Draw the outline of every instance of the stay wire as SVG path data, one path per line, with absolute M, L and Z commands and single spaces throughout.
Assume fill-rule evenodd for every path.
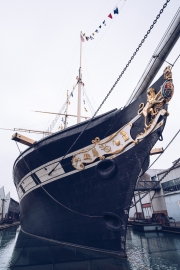
M 158 55 L 156 55 L 159 48 L 167 35 L 167 34 L 169 30 L 173 24 L 180 11 L 180 8 L 178 8 L 178 9 L 170 24 L 167 29 L 159 43 L 153 54 L 153 55 L 149 61 L 149 62 L 139 81 L 140 81 L 143 76 L 146 72 L 146 71 L 150 65 L 150 64 L 153 60 L 155 62 L 153 63 L 151 68 L 146 76 L 139 87 L 139 89 L 142 85 L 145 79 L 146 79 L 150 72 L 157 59 L 159 54 L 161 54 L 161 51 L 165 48 L 163 47 L 161 50 Z M 132 102 L 132 100 L 135 96 L 138 90 L 135 93 L 136 88 L 136 86 L 132 93 L 128 100 L 128 101 L 125 106 L 125 107 Z M 169 39 L 171 38 L 172 32 L 171 34 Z M 165 46 L 167 44 L 163 45 Z M 171 66 L 173 66 L 172 64 Z
M 172 68 L 170 69 L 172 69 L 180 56 L 180 53 L 172 65 Z
M 106 136 L 113 127 L 119 120 L 123 115 L 125 111 L 114 121 L 114 122 L 110 128 L 108 130 L 105 135 Z M 154 60 L 154 62 L 151 68 L 144 79 L 145 81 L 146 78 L 149 74 L 155 63 L 157 58 Z M 134 97 L 136 93 L 133 95 L 134 91 L 133 92 L 129 100 L 129 105 L 132 101 L 132 100 Z M 180 55 L 176 58 L 176 59 L 173 65 L 171 65 L 173 68 Z M 161 54 L 161 52 L 164 48 L 164 46 L 160 52 Z M 120 108 L 123 109 L 127 106 Z M 143 80 L 141 84 L 142 85 L 144 81 Z M 170 37 L 169 38 L 170 40 Z
M 180 158 L 178 159 L 177 159 L 173 165 L 173 166 L 170 167 L 165 173 L 161 179 L 157 181 L 155 185 L 150 189 L 149 188 L 148 193 L 144 194 L 137 202 L 136 200 L 136 203 L 132 205 L 127 206 L 123 209 L 128 209 L 133 207 L 142 199 L 151 191 L 166 177 L 177 164 L 178 163 L 180 162 Z
M 69 211 L 79 215 L 82 216 L 90 218 L 103 218 L 102 214 L 101 216 L 95 215 L 94 216 L 81 213 L 74 210 L 66 206 L 54 198 L 44 187 L 40 184 L 41 189 L 53 200 L 58 204 Z M 16 142 L 17 147 L 19 151 L 20 152 L 25 164 L 27 167 L 29 171 L 30 175 L 32 175 L 33 174 L 26 161 L 22 153 L 22 152 L 19 147 L 18 143 Z M 131 194 L 131 192 L 121 193 L 120 195 L 124 195 L 125 194 L 127 195 L 129 193 Z M 121 220 L 124 224 L 124 221 L 122 217 L 120 217 Z M 133 174 L 136 175 L 136 173 Z
M 171 140 L 165 148 L 163 153 L 160 154 L 153 163 L 149 166 L 147 170 L 152 167 L 153 164 L 159 159 L 162 154 L 164 154 L 164 153 L 169 146 L 174 140 L 179 133 L 180 131 L 179 129 L 178 131 Z M 152 188 L 145 192 L 144 193 L 143 199 L 152 189 L 153 191 L 154 187 L 158 184 L 156 183 Z M 137 204 L 136 203 L 131 206 L 133 207 Z M 137 184 L 139 179 L 140 179 L 140 175 L 137 181 Z M 139 202 L 138 200 L 137 202 Z
M 88 215 L 75 211 L 61 203 L 52 196 L 40 183 L 40 186 L 47 195 L 57 203 L 60 205 L 64 208 L 76 214 L 87 217 L 92 218 L 102 218 L 102 216 L 94 216 Z M 18 149 L 24 161 L 25 165 L 26 165 L 28 170 L 29 170 L 31 177 L 32 175 L 33 174 L 26 161 L 23 154 L 22 153 L 16 141 L 15 140 Z
M 105 102 L 115 87 L 132 61 L 143 44 L 150 33 L 152 29 L 163 12 L 167 5 L 170 0 L 167 0 L 163 7 L 160 11 L 156 18 L 153 22 L 153 24 L 152 24 L 137 48 L 133 54 L 123 70 L 112 87 L 95 113 L 91 119 L 79 135 L 75 141 L 71 146 L 66 153 L 62 158 L 63 159 L 64 159 L 66 155 L 70 152 L 72 148 L 76 143 L 82 135 L 92 121 L 99 111 L 102 106 Z M 65 206 L 58 201 L 52 196 L 41 186 L 42 189 L 55 201 L 62 206 L 70 211 L 80 215 L 91 217 L 103 217 L 101 216 L 91 216 L 79 213 Z M 24 156 L 22 155 L 26 165 L 29 169 L 32 175 L 32 173 L 30 169 L 25 160 Z M 54 171 L 57 166 L 49 173 L 49 175 Z M 19 146 L 18 148 L 21 154 L 21 152 L 19 148 Z
M 177 132 L 168 144 L 165 148 L 163 152 L 155 159 L 153 163 L 149 166 L 147 170 L 151 168 L 154 164 L 161 156 L 166 150 L 174 140 L 179 133 L 180 132 L 180 128 Z
M 138 46 L 134 52 L 119 76 L 106 96 L 102 102 L 99 107 L 96 111 L 93 116 L 89 121 L 81 132 L 78 136 L 74 142 L 70 147 L 62 158 L 63 160 L 66 156 L 71 150 L 76 143 L 80 138 L 87 128 L 99 111 L 111 93 L 116 86 L 119 81 L 131 63 L 134 58 L 145 41 L 156 23 L 157 23 L 157 21 L 160 17 L 164 10 L 167 6 L 167 5 L 170 1 L 171 0 L 167 0 L 163 6 L 163 7 L 159 12 L 159 13 L 156 17 L 152 24 L 149 28 L 149 29 L 146 33 Z M 57 168 L 55 167 L 50 171 L 49 175 Z

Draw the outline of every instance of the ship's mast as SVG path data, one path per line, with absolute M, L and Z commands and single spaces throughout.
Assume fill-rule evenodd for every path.
M 82 76 L 81 72 L 82 68 L 82 37 L 83 39 L 82 34 L 82 32 L 80 32 L 80 65 L 79 70 L 78 85 L 78 100 L 77 115 L 77 123 L 80 123 L 81 119 L 81 92 Z

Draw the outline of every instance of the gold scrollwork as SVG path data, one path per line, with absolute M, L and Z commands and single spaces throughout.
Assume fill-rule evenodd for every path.
M 102 144 L 98 146 L 103 150 L 108 153 L 109 152 L 111 151 L 111 147 L 106 145 L 107 144 Z
M 129 140 L 129 137 L 125 131 L 120 131 L 120 133 L 122 136 L 124 140 L 125 141 Z
M 92 160 L 92 159 L 89 153 L 85 153 L 87 154 L 84 154 L 84 160 L 88 160 L 88 159 Z
M 113 143 L 117 146 L 119 146 L 121 144 L 120 141 L 121 140 L 113 140 Z
M 93 156 L 98 157 L 99 155 L 98 151 L 94 148 L 92 150 Z
M 100 142 L 100 138 L 98 137 L 97 137 L 93 140 L 91 141 L 93 142 L 91 143 L 96 144 Z
M 168 104 L 168 103 L 172 97 L 174 92 L 174 86 L 172 80 L 172 74 L 170 66 L 169 66 L 165 68 L 164 73 L 164 79 L 166 80 L 162 86 L 161 87 L 157 94 L 156 95 L 155 89 L 151 87 L 147 91 L 147 102 L 146 104 L 142 103 L 139 105 L 138 115 L 143 115 L 144 117 L 144 123 L 145 127 L 144 132 L 148 129 L 150 128 L 154 121 L 155 117 L 158 113 L 158 112 L 164 108 L 164 103 Z

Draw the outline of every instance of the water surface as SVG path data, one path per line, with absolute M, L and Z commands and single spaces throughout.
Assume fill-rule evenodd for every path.
M 118 259 L 110 256 L 89 251 L 84 251 L 74 248 L 52 243 L 27 236 L 20 231 L 20 226 L 16 227 L 12 227 L 6 230 L 0 231 L 0 270 L 14 269 L 15 270 L 94 270 L 115 270 L 119 269 L 126 270 L 159 270 L 163 269 L 170 270 L 180 270 L 180 235 L 159 232 L 147 233 L 136 232 L 129 228 L 127 234 L 127 259 Z

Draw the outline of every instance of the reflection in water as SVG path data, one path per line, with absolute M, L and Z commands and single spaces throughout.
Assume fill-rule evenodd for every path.
M 142 269 L 159 270 L 163 269 L 170 270 L 180 270 L 180 236 L 175 234 L 166 233 L 160 232 L 151 232 L 147 233 L 128 230 L 127 239 L 127 249 L 128 259 L 131 266 L 130 269 L 141 269 L 134 266 L 135 262 L 142 265 Z
M 3 229 L 5 230 L 0 231 L 0 270 L 5 270 L 9 264 L 10 260 L 11 260 L 14 249 L 19 232 L 19 228 L 16 227 L 18 226 L 15 226 L 8 229 Z
M 108 255 L 97 253 L 92 251 L 82 250 L 71 247 L 69 247 L 44 241 L 28 236 L 19 231 L 20 227 L 14 227 L 0 232 L 0 270 L 10 269 L 19 270 L 66 270 L 127 270 L 159 270 L 163 269 L 174 270 L 180 269 L 180 236 L 166 233 L 147 233 L 135 232 L 128 228 L 127 237 L 127 251 L 128 259 L 120 259 L 112 257 Z

